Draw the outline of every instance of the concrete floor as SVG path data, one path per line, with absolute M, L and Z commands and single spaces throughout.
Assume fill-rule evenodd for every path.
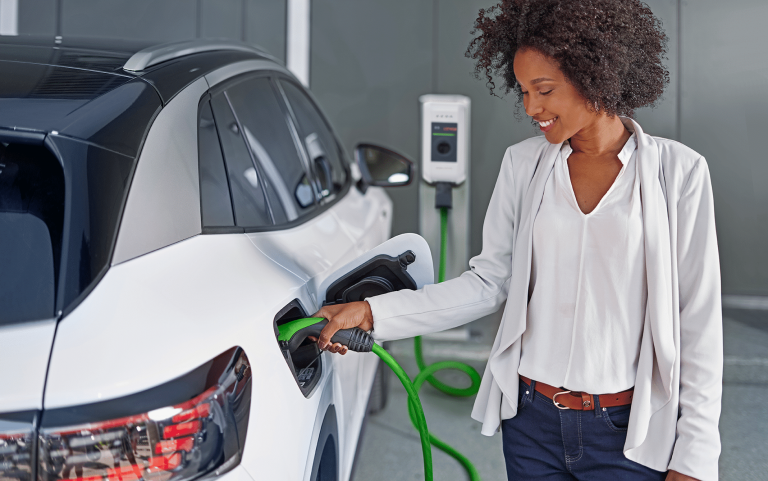
M 768 311 L 726 310 L 724 314 L 724 341 L 725 355 L 723 408 L 720 424 L 723 449 L 720 459 L 720 480 L 759 481 L 768 479 L 768 389 Z M 419 438 L 408 418 L 405 391 L 392 375 L 387 406 L 380 412 L 369 416 L 363 433 L 353 480 L 361 481 L 422 480 L 423 470 Z M 465 454 L 475 465 L 484 481 L 506 480 L 500 436 L 486 437 L 480 434 L 480 425 L 469 417 L 474 399 L 449 397 L 425 385 L 420 392 L 430 431 Z M 431 340 L 425 341 L 425 356 L 428 363 L 448 359 L 463 359 L 482 373 L 496 329 L 492 319 L 473 324 L 471 340 L 462 343 Z M 434 479 L 444 481 L 463 481 L 469 478 L 458 463 L 437 449 L 433 449 Z M 411 340 L 391 342 L 390 351 L 413 377 L 417 373 Z M 439 374 L 440 378 L 457 386 L 465 386 L 468 382 L 462 373 L 444 372 Z

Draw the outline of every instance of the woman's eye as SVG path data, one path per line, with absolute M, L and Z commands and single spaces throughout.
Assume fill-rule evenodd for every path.
M 546 92 L 541 92 L 542 95 L 550 95 L 548 94 L 552 93 L 553 89 L 550 90 Z

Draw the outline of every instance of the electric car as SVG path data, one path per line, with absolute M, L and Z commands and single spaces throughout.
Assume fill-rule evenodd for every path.
M 232 480 L 349 480 L 378 358 L 352 352 L 340 357 L 323 353 L 309 339 L 292 351 L 277 340 L 278 325 L 310 315 L 325 303 L 345 302 L 396 289 L 419 287 L 432 279 L 432 261 L 425 242 L 413 234 L 389 239 L 393 204 L 380 186 L 408 184 L 412 166 L 408 160 L 384 148 L 362 143 L 351 163 L 310 93 L 277 61 L 259 48 L 234 42 L 200 40 L 148 47 L 57 39 L 50 43 L 19 38 L 0 44 L 0 480 L 177 481 L 216 476 Z

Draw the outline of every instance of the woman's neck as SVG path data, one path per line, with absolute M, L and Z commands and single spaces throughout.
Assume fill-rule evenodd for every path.
M 604 114 L 599 114 L 594 121 L 586 126 L 569 139 L 570 145 L 574 152 L 578 153 L 582 153 L 589 156 L 599 156 L 613 154 L 618 154 L 626 143 L 631 134 L 625 127 L 618 115 L 611 118 Z

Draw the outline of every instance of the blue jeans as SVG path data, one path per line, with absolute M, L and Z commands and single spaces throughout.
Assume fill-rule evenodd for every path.
M 502 422 L 503 446 L 508 480 L 588 481 L 615 480 L 648 481 L 664 481 L 666 473 L 653 470 L 626 458 L 622 451 L 625 442 L 630 411 L 630 405 L 604 408 L 599 406 L 599 400 L 595 397 L 595 410 L 583 411 L 558 409 L 551 400 L 521 380 L 517 416 Z

